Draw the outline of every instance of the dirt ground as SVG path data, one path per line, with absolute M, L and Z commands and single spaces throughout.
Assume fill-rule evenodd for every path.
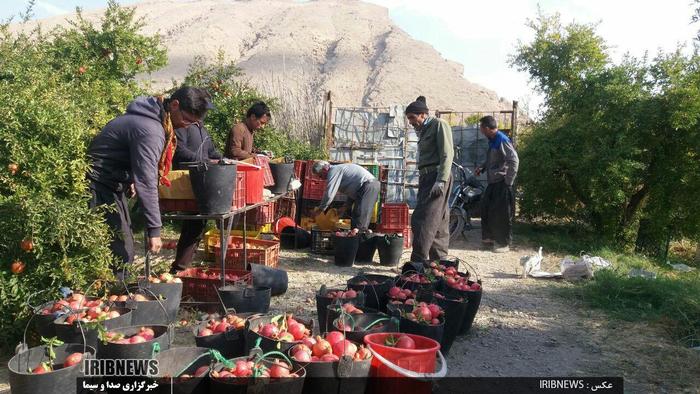
M 633 393 L 700 393 L 700 351 L 677 347 L 660 325 L 611 321 L 602 313 L 582 306 L 578 300 L 564 299 L 553 294 L 553 288 L 572 285 L 565 282 L 520 278 L 519 256 L 535 253 L 533 246 L 517 245 L 510 253 L 500 254 L 479 250 L 478 229 L 451 245 L 451 253 L 472 265 L 482 278 L 484 291 L 481 306 L 470 333 L 463 337 L 458 337 L 447 358 L 448 376 L 624 376 L 625 391 Z M 395 270 L 375 264 L 344 268 L 334 266 L 331 258 L 303 252 L 282 251 L 280 265 L 289 272 L 289 289 L 285 295 L 273 298 L 271 304 L 272 312 L 290 311 L 305 317 L 315 317 L 314 291 L 322 285 L 340 286 L 359 271 L 392 274 Z M 189 328 L 179 328 L 175 346 L 193 345 L 194 341 Z M 0 371 L 0 393 L 7 392 L 7 357 L 3 357 L 4 362 Z M 545 255 L 545 265 L 556 266 L 561 256 Z M 172 252 L 167 250 L 158 259 L 170 262 Z

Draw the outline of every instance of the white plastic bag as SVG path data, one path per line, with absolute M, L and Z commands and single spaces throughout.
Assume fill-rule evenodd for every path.
M 593 276 L 593 267 L 590 261 L 586 259 L 577 259 L 567 256 L 560 262 L 561 271 L 563 278 L 568 280 L 572 280 L 591 279 Z

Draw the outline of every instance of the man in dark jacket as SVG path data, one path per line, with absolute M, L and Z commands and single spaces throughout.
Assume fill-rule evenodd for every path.
M 177 137 L 177 146 L 173 160 L 173 169 L 188 169 L 183 163 L 192 162 L 216 162 L 222 158 L 221 153 L 217 151 L 207 131 L 202 124 L 198 122 L 183 128 L 179 128 L 175 130 Z M 199 244 L 202 238 L 202 234 L 207 222 L 206 220 L 197 221 L 193 220 L 185 220 L 182 224 L 180 237 L 178 241 L 175 260 L 171 267 L 171 274 L 189 267 Z
M 419 187 L 416 207 L 411 218 L 411 226 L 413 234 L 413 250 L 411 256 L 411 262 L 423 262 L 431 260 L 438 260 L 447 256 L 449 245 L 449 196 L 452 185 L 451 169 L 454 153 L 452 134 L 451 128 L 447 122 L 441 119 L 430 116 L 425 97 L 420 96 L 406 108 L 405 113 L 409 122 L 418 133 L 418 155 Z
M 123 264 L 130 264 L 134 260 L 134 242 L 127 197 L 137 195 L 144 212 L 149 252 L 158 253 L 162 245 L 160 236 L 161 222 L 158 200 L 158 184 L 169 169 L 169 161 L 175 139 L 173 127 L 180 128 L 201 120 L 210 104 L 205 91 L 196 88 L 184 87 L 179 89 L 168 99 L 164 100 L 154 97 L 139 97 L 128 105 L 126 113 L 110 121 L 92 141 L 88 150 L 91 166 L 87 175 L 92 196 L 89 206 L 116 205 L 116 210 L 109 209 L 104 212 L 106 221 L 113 233 L 110 248 Z M 120 267 L 114 267 L 115 273 L 123 275 L 117 271 Z
M 497 253 L 508 252 L 511 241 L 514 199 L 513 186 L 517 174 L 519 163 L 519 158 L 511 141 L 503 132 L 499 131 L 496 119 L 492 116 L 485 116 L 480 121 L 480 130 L 489 140 L 486 162 L 481 166 L 476 168 L 475 172 L 477 176 L 482 172 L 486 172 L 488 185 L 482 197 L 481 225 L 482 229 L 482 243 L 488 247 L 493 247 L 493 251 Z

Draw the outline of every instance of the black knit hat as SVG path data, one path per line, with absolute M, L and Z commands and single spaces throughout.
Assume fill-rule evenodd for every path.
M 405 114 L 414 113 L 412 114 L 430 113 L 426 103 L 426 98 L 423 96 L 419 96 L 415 101 L 408 105 L 408 106 L 405 110 Z

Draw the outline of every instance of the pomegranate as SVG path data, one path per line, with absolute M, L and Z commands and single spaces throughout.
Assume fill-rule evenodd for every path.
M 320 337 L 316 337 L 317 342 L 314 345 L 312 349 L 313 355 L 319 357 L 324 356 L 322 355 L 326 354 L 332 353 L 332 347 L 329 342 L 324 339 Z
M 203 376 L 209 371 L 209 366 L 205 365 L 200 367 L 195 371 L 194 376 L 198 377 Z
M 279 334 L 279 328 L 275 325 L 271 323 L 270 323 L 263 325 L 261 329 L 259 331 L 260 335 L 271 338 L 277 337 Z
M 68 355 L 65 360 L 64 359 L 63 368 L 67 368 L 80 363 L 82 359 L 83 355 L 82 353 L 76 353 L 78 352 Z
M 306 331 L 305 327 L 301 324 L 297 323 L 291 323 L 288 328 L 288 332 L 293 336 L 294 340 L 301 340 L 305 335 L 305 331 Z
M 415 341 L 410 337 L 406 335 L 401 335 L 398 339 L 396 343 L 396 347 L 398 348 L 405 349 L 414 349 L 416 348 Z
M 332 347 L 338 342 L 345 339 L 345 335 L 342 333 L 338 331 L 332 331 L 328 333 L 327 332 L 325 340 L 326 338 L 326 340 L 331 346 Z
M 339 357 L 345 355 L 353 357 L 357 351 L 357 346 L 351 342 L 347 340 L 340 340 L 333 345 L 333 354 Z
M 271 366 L 270 365 L 269 371 L 270 377 L 275 378 L 280 378 L 289 377 L 290 370 L 290 366 L 284 362 L 277 359 L 276 358 Z

